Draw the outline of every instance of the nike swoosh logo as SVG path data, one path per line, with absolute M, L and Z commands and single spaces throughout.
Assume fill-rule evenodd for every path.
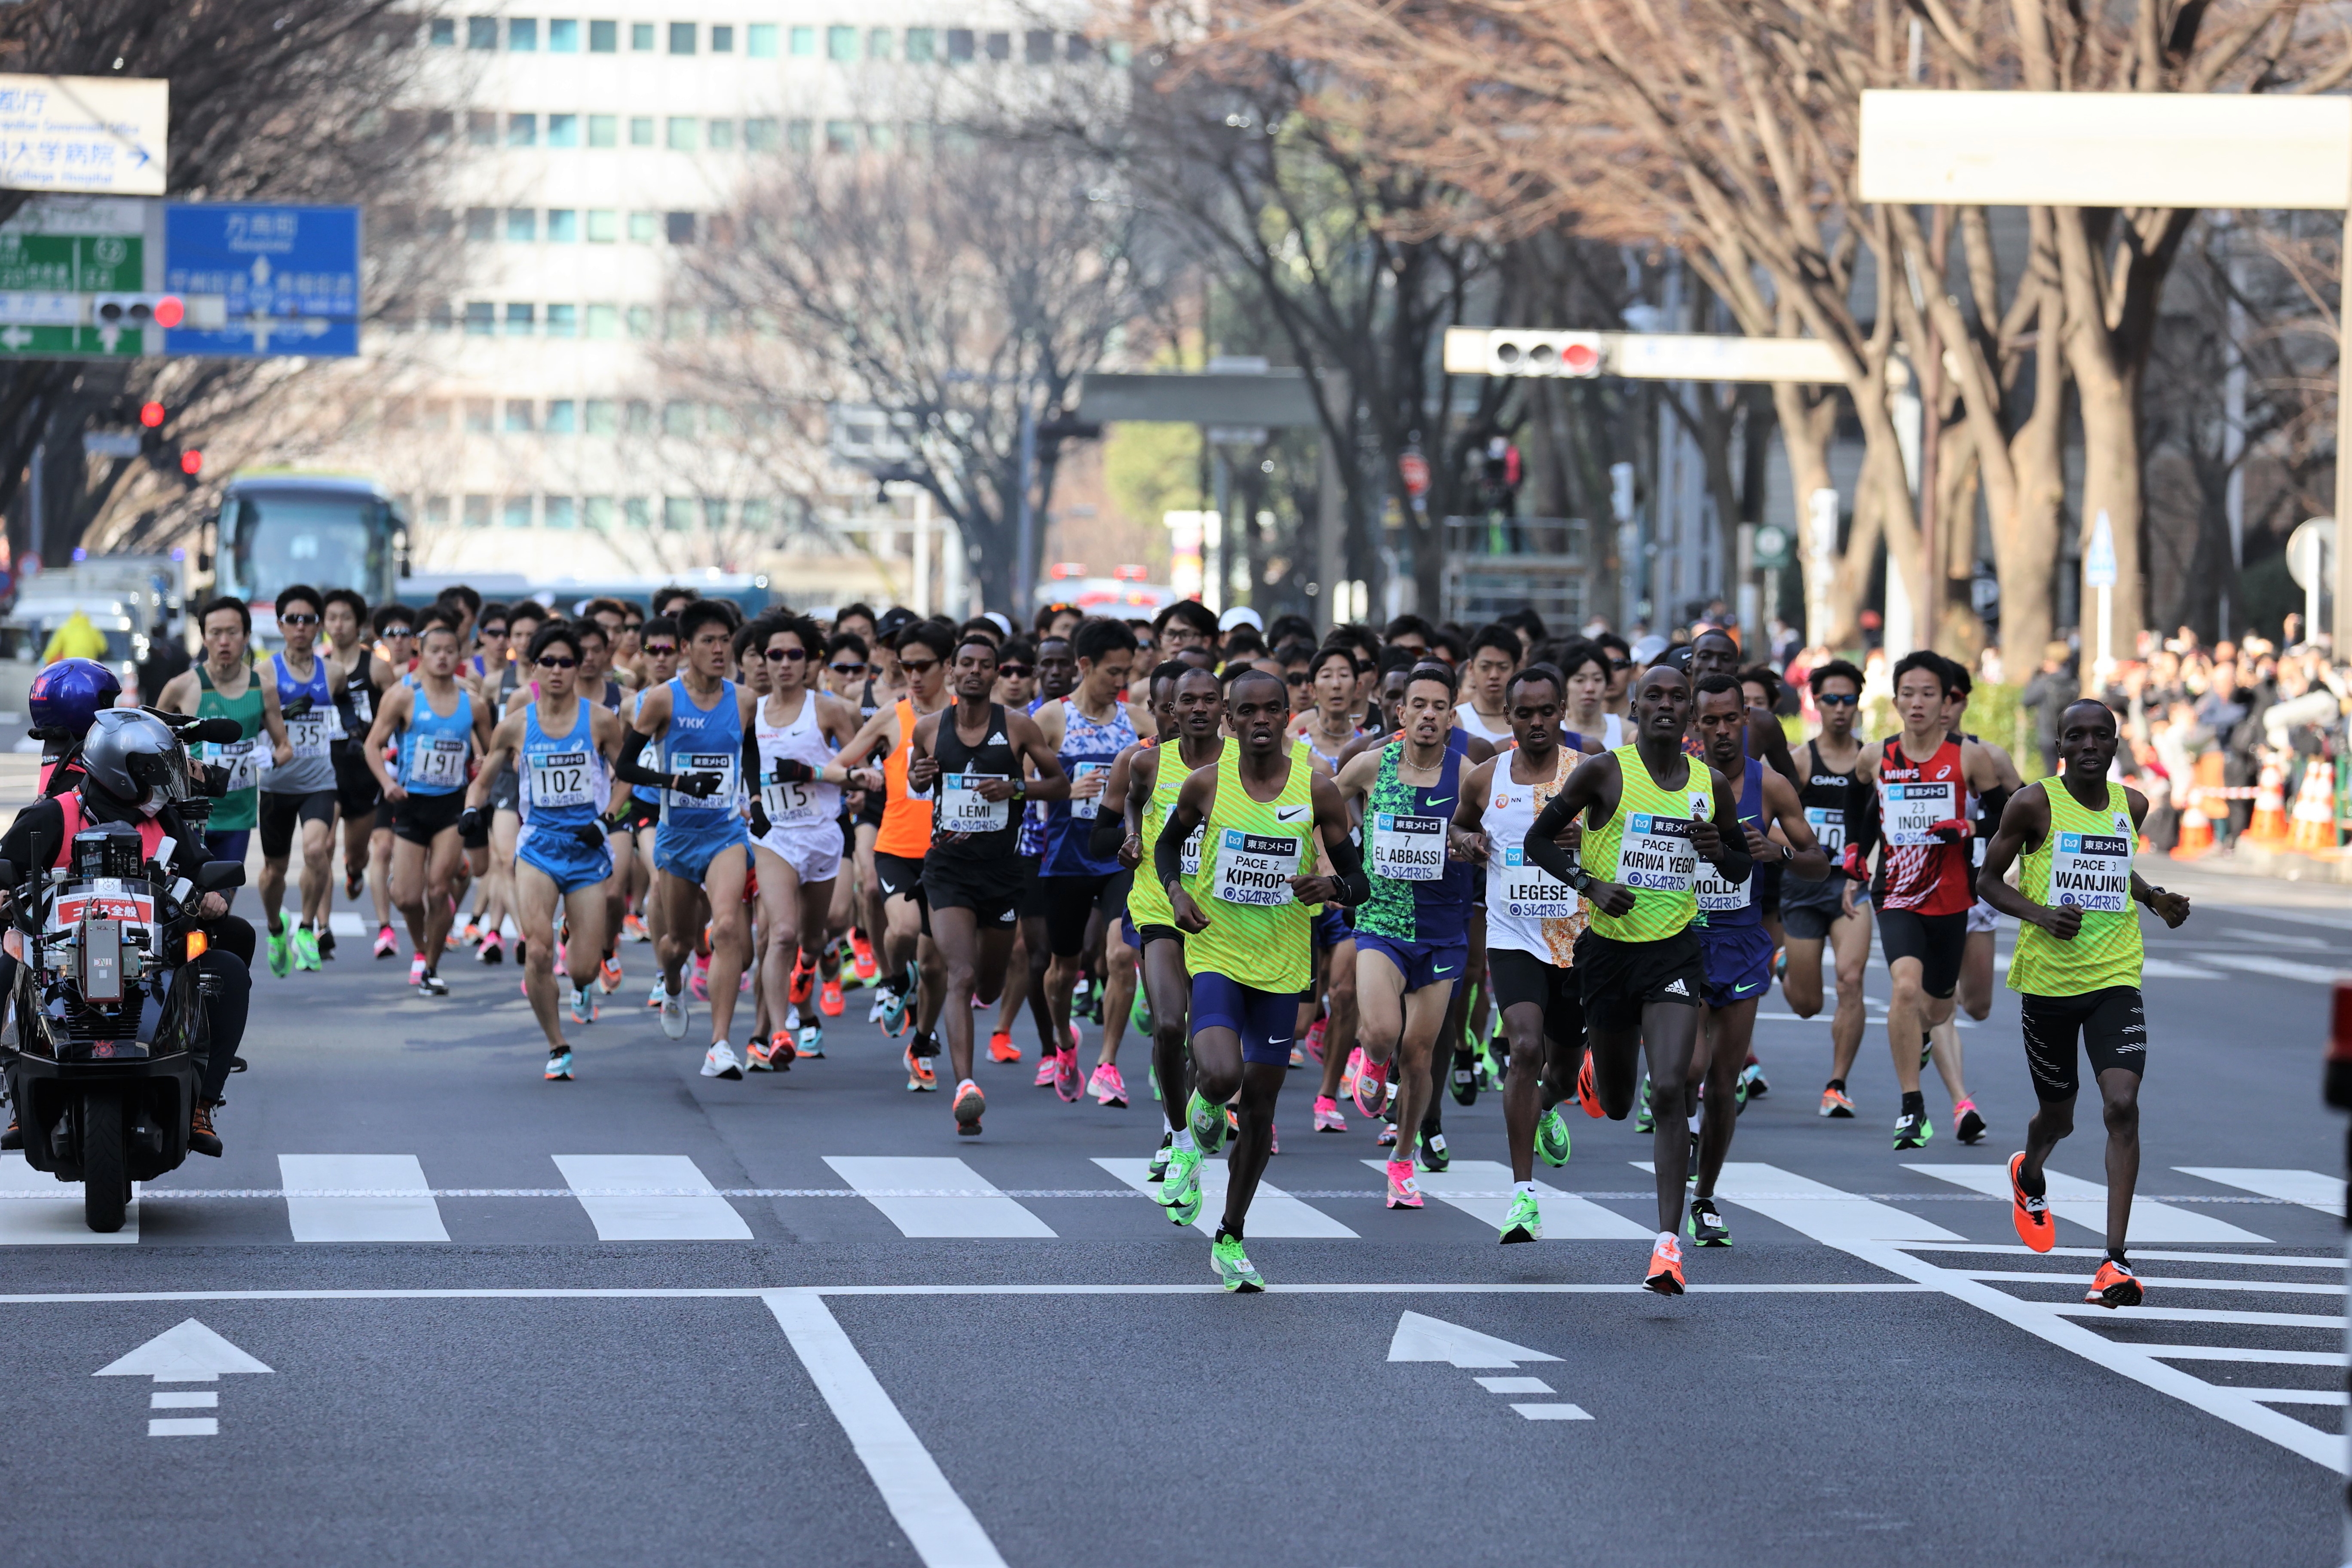
M 1442 797 L 1427 797 L 1426 805 L 1433 806 L 1441 805 L 1448 803 L 1454 797 L 1451 795 Z
M 1299 820 L 1312 808 L 1308 806 L 1297 806 L 1288 808 L 1276 808 L 1276 820 L 1279 823 L 1286 823 Z
M 1735 996 L 1746 994 L 1747 992 L 1758 989 L 1761 983 L 1740 986 L 1735 988 L 1734 993 Z
M 1433 973 L 1438 975 L 1443 975 L 1450 973 L 1455 966 L 1434 966 Z

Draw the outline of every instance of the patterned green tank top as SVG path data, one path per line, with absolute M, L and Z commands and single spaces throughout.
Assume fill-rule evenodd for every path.
M 1614 749 L 1622 777 L 1620 804 L 1598 830 L 1588 828 L 1582 840 L 1581 865 L 1593 877 L 1625 886 L 1635 893 L 1635 908 L 1624 917 L 1612 917 L 1588 902 L 1591 930 L 1618 942 L 1654 942 L 1677 934 L 1696 919 L 1696 857 L 1689 834 L 1693 818 L 1713 816 L 1714 804 L 1706 764 L 1696 759 L 1685 759 L 1688 776 L 1683 789 L 1669 791 L 1654 781 L 1634 744 Z
M 1310 769 L 1302 746 L 1291 752 L 1285 787 L 1276 801 L 1263 804 L 1250 797 L 1238 776 L 1239 745 L 1227 743 L 1218 758 L 1216 793 L 1203 832 L 1200 869 L 1191 889 L 1211 925 L 1185 940 L 1185 956 L 1189 973 L 1217 973 L 1254 989 L 1276 994 L 1303 993 L 1311 983 L 1313 911 L 1292 896 L 1288 877 L 1313 874 L 1316 863 Z
M 2007 982 L 2011 989 L 2037 995 L 2069 996 L 2113 987 L 2141 984 L 2144 943 L 2130 889 L 2136 836 L 2125 787 L 2109 781 L 2105 809 L 2086 808 L 2056 776 L 2042 782 L 2050 805 L 2050 829 L 2041 845 L 2020 857 L 2018 887 L 2027 899 L 2052 908 L 2072 905 L 2083 910 L 2081 926 L 2073 941 L 2063 941 L 2034 925 L 2022 921 Z
M 1159 758 L 1153 788 L 1139 822 L 1140 861 L 1129 895 L 1127 914 L 1139 930 L 1148 925 L 1173 926 L 1174 919 L 1165 889 L 1160 884 L 1152 868 L 1156 843 L 1190 772 L 1183 765 L 1179 745 L 1150 743 Z M 1183 885 L 1196 894 L 1193 877 L 1199 867 L 1204 826 L 1197 829 L 1183 849 Z
M 263 696 L 259 675 L 249 673 L 246 691 L 235 700 L 225 697 L 215 687 L 203 661 L 194 667 L 201 688 L 197 713 L 200 718 L 227 717 L 238 722 L 244 737 L 233 745 L 206 744 L 204 761 L 229 768 L 229 790 L 214 803 L 205 828 L 210 832 L 231 832 L 257 827 L 258 784 L 268 742 L 261 734 L 264 724 Z

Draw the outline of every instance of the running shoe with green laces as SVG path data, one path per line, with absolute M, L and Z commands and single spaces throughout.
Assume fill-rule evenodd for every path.
M 1686 1228 L 1695 1244 L 1703 1247 L 1729 1247 L 1732 1244 L 1730 1232 L 1721 1218 L 1715 1200 L 1707 1195 L 1693 1198 L 1689 1206 Z
M 1654 1120 L 1652 1108 L 1651 1083 L 1645 1075 L 1640 1086 L 1635 1121 L 1635 1131 L 1641 1134 L 1649 1134 L 1654 1131 Z
M 1242 1240 L 1221 1233 L 1213 1242 L 1211 1266 L 1227 1292 L 1256 1293 L 1264 1290 L 1265 1283 L 1247 1257 Z
M 1143 987 L 1139 984 L 1130 1005 L 1129 1022 L 1132 1031 L 1139 1037 L 1148 1040 L 1154 1031 L 1148 996 Z
M 1500 1228 L 1500 1243 L 1505 1245 L 1540 1240 L 1543 1235 L 1538 1198 L 1533 1193 L 1522 1191 L 1516 1193 Z
M 1181 1226 L 1194 1223 L 1199 1215 L 1202 1197 L 1197 1171 L 1202 1158 L 1197 1150 L 1171 1149 L 1160 1186 L 1159 1200 L 1168 1211 L 1172 1224 Z
M 1475 1052 L 1466 1046 L 1454 1054 L 1450 1072 L 1450 1090 L 1457 1103 L 1466 1108 L 1475 1104 L 1481 1088 Z
M 289 936 L 280 932 L 266 931 L 268 968 L 275 977 L 284 978 L 291 972 L 291 945 Z
M 318 936 L 307 927 L 297 927 L 292 933 L 291 940 L 293 969 L 312 972 L 322 972 L 322 963 Z
M 1223 1148 L 1227 1130 L 1227 1118 L 1223 1107 L 1211 1105 L 1195 1089 L 1188 1104 L 1188 1116 L 1192 1131 L 1200 1153 L 1204 1157 L 1214 1155 Z
M 1535 1150 L 1546 1163 L 1555 1167 L 1563 1166 L 1570 1162 L 1571 1146 L 1570 1127 L 1556 1105 L 1543 1113 L 1535 1129 Z

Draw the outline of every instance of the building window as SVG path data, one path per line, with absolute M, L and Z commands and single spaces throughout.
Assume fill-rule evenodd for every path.
M 1033 65 L 1050 65 L 1054 59 L 1054 35 L 1048 30 L 1028 30 L 1024 35 L 1024 56 L 1026 63 Z
M 612 115 L 590 115 L 588 119 L 588 145 L 593 148 L 612 148 L 616 146 L 618 138 L 618 117 Z
M 507 43 L 509 50 L 518 52 L 535 52 L 538 47 L 538 22 L 532 18 L 513 18 L 509 20 Z
M 1093 56 L 1093 47 L 1090 40 L 1081 34 L 1071 34 L 1066 40 L 1066 59 L 1074 64 L 1088 61 Z
M 462 511 L 463 525 L 467 528 L 486 528 L 489 526 L 491 504 L 489 497 L 481 495 L 467 495 L 462 499 Z
M 585 336 L 591 339 L 616 339 L 619 334 L 619 311 L 616 306 L 610 304 L 589 304 L 585 311 Z
M 698 121 L 687 117 L 670 117 L 667 122 L 667 145 L 670 150 L 689 152 L 696 151 L 698 145 Z
M 505 430 L 509 433 L 530 433 L 535 430 L 534 404 L 528 400 L 509 400 L 505 405 Z
M 845 121 L 827 121 L 824 127 L 825 151 L 834 153 L 855 153 L 857 148 L 857 127 L 855 122 Z
M 532 335 L 536 323 L 536 306 L 527 303 L 508 303 L 505 311 L 505 331 L 508 336 Z
M 468 17 L 467 22 L 467 48 L 474 50 L 495 50 L 498 46 L 498 23 L 495 17 Z
M 692 23 L 671 23 L 668 27 L 667 38 L 668 42 L 667 52 L 673 56 L 693 56 L 696 52 L 697 25 Z
M 577 432 L 577 404 L 572 399 L 551 400 L 547 405 L 543 428 L 546 433 L 552 435 L 571 435 Z
M 663 504 L 663 522 L 666 529 L 675 531 L 685 531 L 693 528 L 696 510 L 694 500 L 687 498 L 666 498 Z
M 503 505 L 503 525 L 509 529 L 528 529 L 532 525 L 533 502 L 530 496 L 507 499 Z
M 743 121 L 743 142 L 747 151 L 757 153 L 771 153 L 778 150 L 780 143 L 779 121 L 772 118 L 753 118 Z
M 546 133 L 546 144 L 552 148 L 572 148 L 579 146 L 579 118 L 576 114 L 558 113 L 547 116 Z
M 652 23 L 632 23 L 631 27 L 631 49 L 635 52 L 651 52 L 656 47 L 656 26 Z
M 988 58 L 993 61 L 1003 62 L 1011 59 L 1011 35 L 1007 32 L 992 32 L 985 35 L 985 51 Z
M 628 216 L 628 239 L 633 243 L 651 244 L 655 241 L 658 229 L 658 215 L 646 212 L 631 212 Z
M 714 532 L 725 531 L 727 523 L 728 504 L 723 499 L 705 498 L 702 502 L 703 526 Z
M 618 234 L 618 215 L 614 209 L 588 209 L 585 215 L 585 230 L 587 242 L 604 244 L 616 242 Z
M 551 338 L 572 338 L 577 335 L 578 316 L 576 306 L 570 304 L 551 304 L 547 307 L 546 335 Z
M 625 309 L 625 321 L 627 335 L 634 339 L 646 339 L 652 335 L 654 328 L 654 313 L 649 306 L 633 305 Z
M 518 113 L 509 115 L 508 124 L 507 145 L 510 147 L 530 147 L 536 145 L 538 137 L 538 121 L 535 114 Z
M 543 525 L 549 529 L 572 530 L 574 526 L 574 502 L 572 498 L 550 496 L 543 499 Z
M 755 24 L 747 26 L 746 53 L 751 58 L 775 58 L 778 54 L 778 29 L 775 24 Z
M 629 498 L 625 504 L 625 520 L 628 526 L 640 531 L 648 531 L 651 526 L 651 503 L 644 498 Z
M 450 302 L 446 300 L 436 300 L 430 308 L 427 318 L 427 330 L 436 332 L 446 332 L 454 330 L 456 317 L 454 308 Z
M 711 28 L 709 45 L 710 52 L 717 54 L 733 53 L 734 27 L 728 26 L 715 26 Z
M 844 63 L 853 61 L 857 58 L 857 31 L 853 26 L 831 26 L 826 30 L 826 51 L 828 59 Z
M 689 437 L 697 433 L 696 405 L 689 402 L 671 401 L 663 405 L 662 416 L 663 434 L 672 437 Z
M 575 20 L 550 20 L 548 24 L 548 47 L 551 52 L 579 53 L 579 23 Z
M 653 428 L 653 416 L 651 404 L 642 400 L 631 400 L 625 405 L 625 430 L 632 436 L 651 435 Z
M 608 532 L 614 525 L 615 510 L 614 500 L 610 497 L 600 496 L 584 498 L 583 508 L 584 524 L 588 529 Z
M 578 213 L 569 209 L 551 209 L 547 213 L 546 237 L 550 243 L 575 243 L 578 238 Z
M 463 429 L 469 434 L 489 434 L 493 428 L 494 406 L 490 400 L 483 398 L 468 398 L 463 403 Z
M 629 143 L 634 147 L 650 147 L 656 144 L 655 121 L 652 117 L 632 117 L 629 121 Z
M 672 245 L 692 245 L 696 236 L 696 215 L 690 212 L 670 212 L 664 215 L 666 238 Z
M 487 207 L 466 208 L 465 220 L 465 237 L 471 242 L 490 242 L 496 240 L 498 210 Z
M 467 118 L 468 144 L 477 147 L 491 147 L 497 144 L 497 115 L 488 111 L 469 111 Z
M 887 153 L 895 150 L 895 136 L 894 128 L 889 122 L 872 122 L 865 128 L 867 144 L 876 153 Z
M 521 208 L 509 208 L 506 210 L 505 237 L 509 243 L 533 243 L 537 237 L 536 209 Z
M 741 503 L 740 513 L 740 525 L 744 530 L 765 535 L 771 524 L 772 509 L 768 500 L 748 500 Z
M 455 18 L 435 18 L 429 23 L 428 38 L 430 45 L 436 47 L 455 47 L 457 40 Z
M 905 58 L 910 63 L 930 63 L 935 58 L 935 34 L 933 29 L 927 27 L 907 28 L 905 37 Z
M 793 153 L 806 153 L 812 151 L 814 140 L 814 122 L 806 120 L 793 120 L 786 122 L 785 130 L 787 149 Z
M 609 54 L 617 52 L 617 22 L 607 20 L 604 21 L 591 21 L 589 25 L 589 51 L 594 53 Z
M 814 58 L 816 53 L 816 34 L 814 26 L 795 26 L 790 28 L 789 35 L 790 54 L 795 58 Z
M 716 152 L 732 151 L 735 144 L 734 121 L 727 120 L 711 120 L 707 122 L 707 141 L 709 150 Z
M 590 399 L 585 402 L 583 408 L 583 428 L 585 433 L 593 436 L 614 436 L 618 430 L 618 410 L 615 403 L 608 399 Z
M 974 58 L 976 36 L 971 29 L 951 28 L 947 30 L 947 58 L 950 63 L 969 62 Z
M 892 58 L 892 30 L 886 27 L 875 27 L 869 29 L 866 35 L 866 58 L 873 60 L 887 60 Z
M 734 436 L 740 431 L 732 410 L 727 405 L 714 404 L 708 406 L 705 412 L 706 427 L 712 436 Z M 723 329 L 715 313 L 711 325 L 714 334 Z
M 496 329 L 496 306 L 488 302 L 473 301 L 467 304 L 465 310 L 465 330 L 467 335 L 493 335 Z
M 449 429 L 451 407 L 447 399 L 427 399 L 423 403 L 417 422 L 419 428 L 445 433 Z
M 449 500 L 446 497 L 430 497 L 425 503 L 425 519 L 429 527 L 445 527 L 448 524 L 450 514 Z

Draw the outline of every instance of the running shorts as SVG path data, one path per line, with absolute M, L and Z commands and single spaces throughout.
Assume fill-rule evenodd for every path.
M 243 863 L 247 857 L 251 829 L 236 829 L 221 831 L 205 831 L 204 837 L 208 853 L 213 859 Z
M 924 862 L 922 858 L 902 857 L 877 850 L 874 855 L 877 877 L 883 898 L 905 898 L 919 901 L 922 897 L 922 876 Z
M 1107 875 L 1041 876 L 1037 879 L 1050 943 L 1049 951 L 1055 957 L 1072 958 L 1082 952 L 1090 919 L 1097 910 L 1109 919 L 1124 910 L 1133 874 L 1124 869 Z
M 1024 869 L 1023 890 L 1019 914 L 1022 919 L 1042 921 L 1046 919 L 1048 912 L 1047 891 L 1041 874 L 1042 855 L 1022 856 Z
M 1654 942 L 1622 942 L 1588 929 L 1575 940 L 1573 972 L 1578 975 L 1587 1027 L 1601 1031 L 1622 1031 L 1638 1026 L 1643 1007 L 1650 1003 L 1671 1003 L 1696 1007 L 1703 989 L 1703 963 L 1696 926 Z
M 464 792 L 454 790 L 439 795 L 411 794 L 393 805 L 392 827 L 397 837 L 428 847 L 440 833 L 455 829 L 465 805 Z
M 520 776 L 515 767 L 510 763 L 502 769 L 493 783 L 488 804 L 492 811 L 520 812 Z
M 622 808 L 613 826 L 613 831 L 642 834 L 656 827 L 659 821 L 658 801 L 646 799 L 634 794 Z
M 612 876 L 613 861 L 609 848 L 601 843 L 591 848 L 569 827 L 526 824 L 517 838 L 516 860 L 540 871 L 554 882 L 561 895 L 604 884 Z
M 2142 995 L 2138 987 L 2118 985 L 2065 997 L 2023 994 L 2021 998 L 2023 1043 L 2037 1097 L 2044 1102 L 2073 1100 L 2079 1092 L 2077 1035 L 2091 1065 L 2095 1082 L 2098 1074 L 2112 1069 L 2144 1075 L 2146 1032 Z
M 1769 931 L 1759 924 L 1699 928 L 1704 984 L 1702 997 L 1706 1006 L 1721 1010 L 1737 1003 L 1759 1000 L 1769 988 L 1774 944 Z
M 1908 957 L 1921 962 L 1923 989 L 1927 995 L 1940 999 L 1954 995 L 1964 953 L 1969 913 L 1965 910 L 1929 916 L 1909 910 L 1878 910 L 1881 942 L 1890 969 L 1896 960 Z
M 1970 934 L 1993 932 L 1996 928 L 1997 911 L 1980 898 L 1967 913 L 1967 932 Z
M 1437 983 L 1457 984 L 1463 979 L 1467 952 L 1466 942 L 1444 944 L 1401 941 L 1369 931 L 1354 932 L 1359 959 L 1367 952 L 1381 952 L 1403 976 L 1406 992 L 1419 991 Z
M 1848 879 L 1835 872 L 1817 881 L 1787 875 L 1781 879 L 1780 900 L 1780 915 L 1787 936 L 1796 940 L 1817 941 L 1825 939 L 1833 922 L 1843 915 L 1843 892 Z
M 825 882 L 836 878 L 842 860 L 840 827 L 836 822 L 827 820 L 811 826 L 772 826 L 767 836 L 755 841 L 757 847 L 768 850 L 790 865 L 802 883 Z
M 1315 947 L 1328 950 L 1351 939 L 1353 933 L 1349 924 L 1348 911 L 1344 906 L 1328 905 L 1315 918 L 1312 928 L 1312 941 Z
M 286 859 L 290 854 L 299 822 L 316 821 L 331 826 L 338 801 L 338 790 L 329 789 L 310 792 L 280 794 L 263 789 L 258 795 L 258 830 L 265 859 Z
M 1147 944 L 1155 941 L 1171 940 L 1181 942 L 1183 933 L 1176 926 L 1160 923 L 1148 923 L 1139 928 L 1129 916 L 1122 915 L 1121 921 L 1127 945 L 1140 952 Z
M 1498 1012 L 1530 1004 L 1542 1010 L 1545 1035 L 1554 1039 L 1573 1040 L 1582 1035 L 1582 1006 L 1576 970 L 1557 965 L 1530 952 L 1517 949 L 1489 949 L 1488 976 Z
M 743 821 L 729 815 L 720 826 L 681 833 L 673 823 L 665 823 L 657 829 L 655 841 L 655 862 L 657 869 L 698 885 L 706 880 L 710 864 L 724 851 L 735 847 L 746 847 L 748 867 L 749 835 Z
M 1240 1037 L 1244 1063 L 1288 1068 L 1292 1037 L 1297 1027 L 1299 1003 L 1307 999 L 1307 993 L 1275 993 L 1253 989 L 1222 973 L 1209 970 L 1191 976 L 1190 1033 L 1194 1037 L 1210 1027 L 1232 1028 Z
M 1780 911 L 1784 879 L 1784 865 L 1776 861 L 1758 867 L 1758 906 L 1761 914 L 1769 918 Z
M 347 819 L 369 816 L 376 810 L 381 799 L 381 787 L 358 746 L 347 744 L 337 752 L 334 759 L 338 801 L 342 816 Z
M 943 908 L 970 909 L 982 929 L 1012 928 L 1017 920 L 1022 889 L 1016 869 L 994 873 L 964 858 L 932 857 L 925 860 L 922 879 L 926 932 L 929 932 L 931 916 Z

